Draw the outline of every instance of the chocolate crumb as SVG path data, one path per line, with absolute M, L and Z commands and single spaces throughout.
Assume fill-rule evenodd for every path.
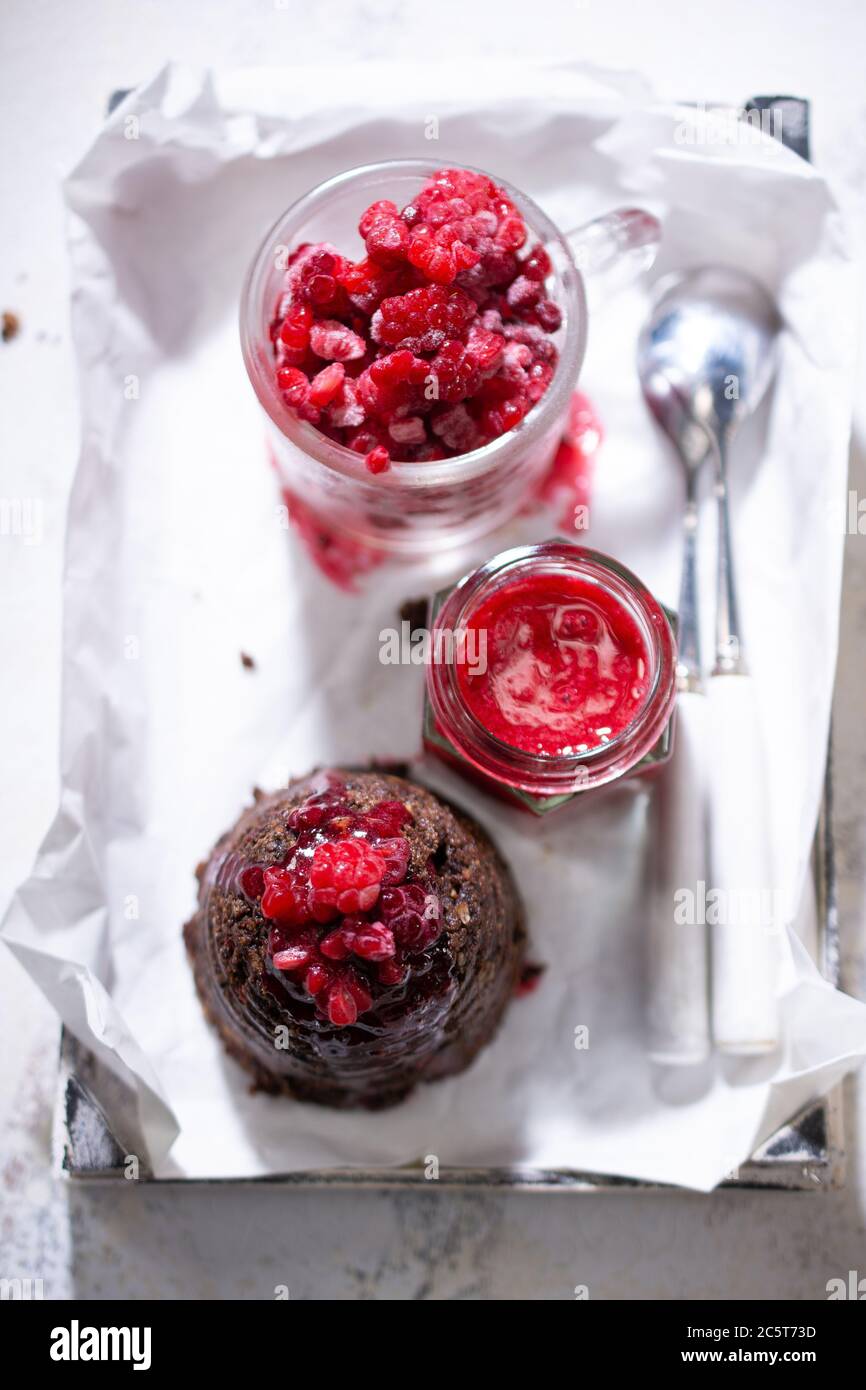
M 17 336 L 21 327 L 21 322 L 19 317 L 16 313 L 7 310 L 2 312 L 2 329 L 0 329 L 0 334 L 3 342 L 9 342 Z
M 426 629 L 428 618 L 428 601 L 426 597 L 406 599 L 400 606 L 399 613 L 401 621 L 409 623 L 410 632 Z
M 252 670 L 256 669 L 256 663 L 253 657 L 244 651 L 241 651 L 240 658 L 242 666 L 247 670 Z
M 534 992 L 546 967 L 542 965 L 526 962 L 523 966 L 515 991 L 515 997 L 522 997 Z

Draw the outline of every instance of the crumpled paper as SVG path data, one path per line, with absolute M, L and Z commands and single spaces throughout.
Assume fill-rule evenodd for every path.
M 404 64 L 387 72 L 315 70 L 211 75 L 169 66 L 119 106 L 68 180 L 74 333 L 81 373 L 82 445 L 67 521 L 61 806 L 32 872 L 8 910 L 4 937 L 73 1032 L 134 1089 L 148 1156 L 157 1176 L 248 1177 L 311 1167 L 396 1165 L 433 1153 L 443 1165 L 519 1165 L 603 1172 L 709 1190 L 797 1107 L 831 1086 L 866 1056 L 866 1008 L 823 982 L 802 944 L 814 927 L 809 858 L 821 790 L 836 651 L 853 348 L 852 269 L 833 199 L 821 175 L 766 137 L 736 144 L 719 116 L 656 104 L 642 79 L 578 67 L 431 70 Z M 734 450 L 732 488 L 746 632 L 767 741 L 773 837 L 788 927 L 780 991 L 785 1045 L 774 1059 L 709 1065 L 686 1077 L 653 1069 L 644 1052 L 641 987 L 646 901 L 643 862 L 649 792 L 628 787 L 585 799 L 541 824 L 493 801 L 426 760 L 418 773 L 465 804 L 491 831 L 515 869 L 528 903 L 534 959 L 548 965 L 535 994 L 514 1003 L 496 1040 L 463 1077 L 423 1088 L 393 1112 L 349 1115 L 253 1094 L 203 1021 L 179 934 L 194 905 L 193 868 L 247 800 L 253 783 L 273 787 L 317 764 L 419 755 L 423 671 L 379 664 L 379 630 L 396 625 L 398 604 L 441 583 L 421 567 L 380 570 L 356 597 L 329 586 L 288 532 L 265 454 L 262 423 L 240 360 L 236 321 L 240 279 L 262 233 L 283 207 L 320 179 L 358 162 L 432 154 L 443 163 L 472 162 L 523 186 L 566 229 L 612 206 L 642 201 L 663 217 L 666 235 L 658 271 L 721 259 L 751 267 L 778 296 L 787 323 L 776 392 Z M 672 606 L 678 589 L 682 492 L 678 467 L 649 423 L 635 377 L 634 344 L 648 300 L 644 283 L 595 315 L 582 382 L 607 427 L 594 487 L 589 544 L 618 556 Z M 707 510 L 702 535 L 704 621 L 712 625 L 714 531 Z M 552 528 L 526 517 L 480 547 L 476 559 Z

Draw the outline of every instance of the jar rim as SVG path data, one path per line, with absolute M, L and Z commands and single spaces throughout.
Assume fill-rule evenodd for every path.
M 539 544 L 516 547 L 500 553 L 466 576 L 445 595 L 432 620 L 433 651 L 437 651 L 436 631 L 458 631 L 488 594 L 511 582 L 518 573 L 576 572 L 605 588 L 639 623 L 652 677 L 640 707 L 626 726 L 605 743 L 574 754 L 551 754 L 526 750 L 509 743 L 491 732 L 464 700 L 453 662 L 434 661 L 428 666 L 427 685 L 433 713 L 444 734 L 479 771 L 528 792 L 558 794 L 608 782 L 638 763 L 655 744 L 669 719 L 676 696 L 676 645 L 671 623 L 664 608 L 634 573 L 610 556 L 566 540 L 554 539 Z
M 354 479 L 370 480 L 362 456 L 323 434 L 285 405 L 276 386 L 270 356 L 262 361 L 266 277 L 273 262 L 273 247 L 283 244 L 282 229 L 299 220 L 326 197 L 353 182 L 409 176 L 424 178 L 443 166 L 440 161 L 425 159 L 394 159 L 356 166 L 321 181 L 284 210 L 265 234 L 246 272 L 240 299 L 240 339 L 245 368 L 260 404 L 277 430 L 307 454 L 332 471 Z M 566 299 L 563 334 L 558 360 L 548 389 L 517 426 L 479 448 L 441 460 L 425 462 L 394 461 L 392 468 L 378 476 L 377 482 L 384 488 L 425 488 L 433 484 L 463 482 L 493 469 L 502 454 L 518 445 L 527 446 L 547 429 L 552 415 L 564 409 L 559 397 L 572 391 L 584 359 L 587 330 L 587 305 L 584 285 L 567 240 L 534 200 L 504 179 L 467 163 L 460 167 L 492 179 L 506 191 L 526 216 L 530 230 L 548 246 L 553 242 L 562 255 L 563 267 L 558 276 Z

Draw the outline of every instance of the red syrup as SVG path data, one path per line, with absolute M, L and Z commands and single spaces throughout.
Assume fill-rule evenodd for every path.
M 457 680 L 467 707 L 488 732 L 511 747 L 535 754 L 557 757 L 586 753 L 609 742 L 626 730 L 646 700 L 649 683 L 649 656 L 638 624 L 621 602 L 579 573 L 542 572 L 526 575 L 500 587 L 467 616 L 464 627 L 475 636 L 475 651 L 486 649 L 486 670 L 474 673 L 466 663 L 457 666 Z
M 604 439 L 602 423 L 594 406 L 584 393 L 577 391 L 572 394 L 566 426 L 549 471 L 542 481 L 535 503 L 553 509 L 558 527 L 567 535 L 572 536 L 576 531 L 584 534 L 589 531 L 592 488 L 597 453 Z
M 671 720 L 676 694 L 676 647 L 671 618 L 635 575 L 609 557 L 559 539 L 502 552 L 434 601 L 434 649 L 441 634 L 461 633 L 454 659 L 434 660 L 427 669 L 424 739 L 426 748 L 486 788 L 537 814 L 553 810 L 579 793 L 639 771 L 646 772 L 670 756 Z

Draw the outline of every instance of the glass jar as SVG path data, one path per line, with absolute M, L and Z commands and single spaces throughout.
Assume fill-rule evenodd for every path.
M 467 545 L 515 515 L 543 477 L 553 457 L 584 356 L 587 334 L 586 276 L 596 283 L 619 283 L 644 269 L 653 260 L 661 231 L 655 217 L 636 208 L 616 211 L 564 236 L 532 200 L 500 178 L 495 179 L 519 209 L 534 239 L 544 243 L 554 267 L 546 291 L 563 312 L 562 325 L 554 337 L 560 357 L 548 390 L 518 426 L 479 449 L 442 461 L 396 463 L 386 472 L 372 476 L 361 457 L 299 418 L 284 402 L 275 382 L 270 323 L 285 280 L 286 255 L 302 242 L 329 241 L 341 249 L 356 245 L 359 214 L 371 203 L 384 198 L 405 206 L 440 165 L 431 160 L 400 160 L 358 167 L 325 181 L 287 209 L 264 238 L 246 277 L 241 300 L 241 342 L 246 369 L 266 418 L 275 464 L 283 487 L 330 530 L 385 557 L 419 559 Z
M 653 768 L 668 759 L 672 745 L 672 719 L 676 695 L 676 616 L 660 604 L 633 573 L 613 559 L 592 550 L 556 539 L 502 552 L 449 589 L 434 596 L 430 619 L 430 645 L 423 739 L 428 750 L 491 790 L 538 814 L 554 809 L 580 793 Z M 642 691 L 626 725 L 595 745 L 564 753 L 532 752 L 505 741 L 483 724 L 468 700 L 459 673 L 460 663 L 478 659 L 466 637 L 472 633 L 472 617 L 495 596 L 515 585 L 548 577 L 579 582 L 599 611 L 627 623 L 642 647 Z

